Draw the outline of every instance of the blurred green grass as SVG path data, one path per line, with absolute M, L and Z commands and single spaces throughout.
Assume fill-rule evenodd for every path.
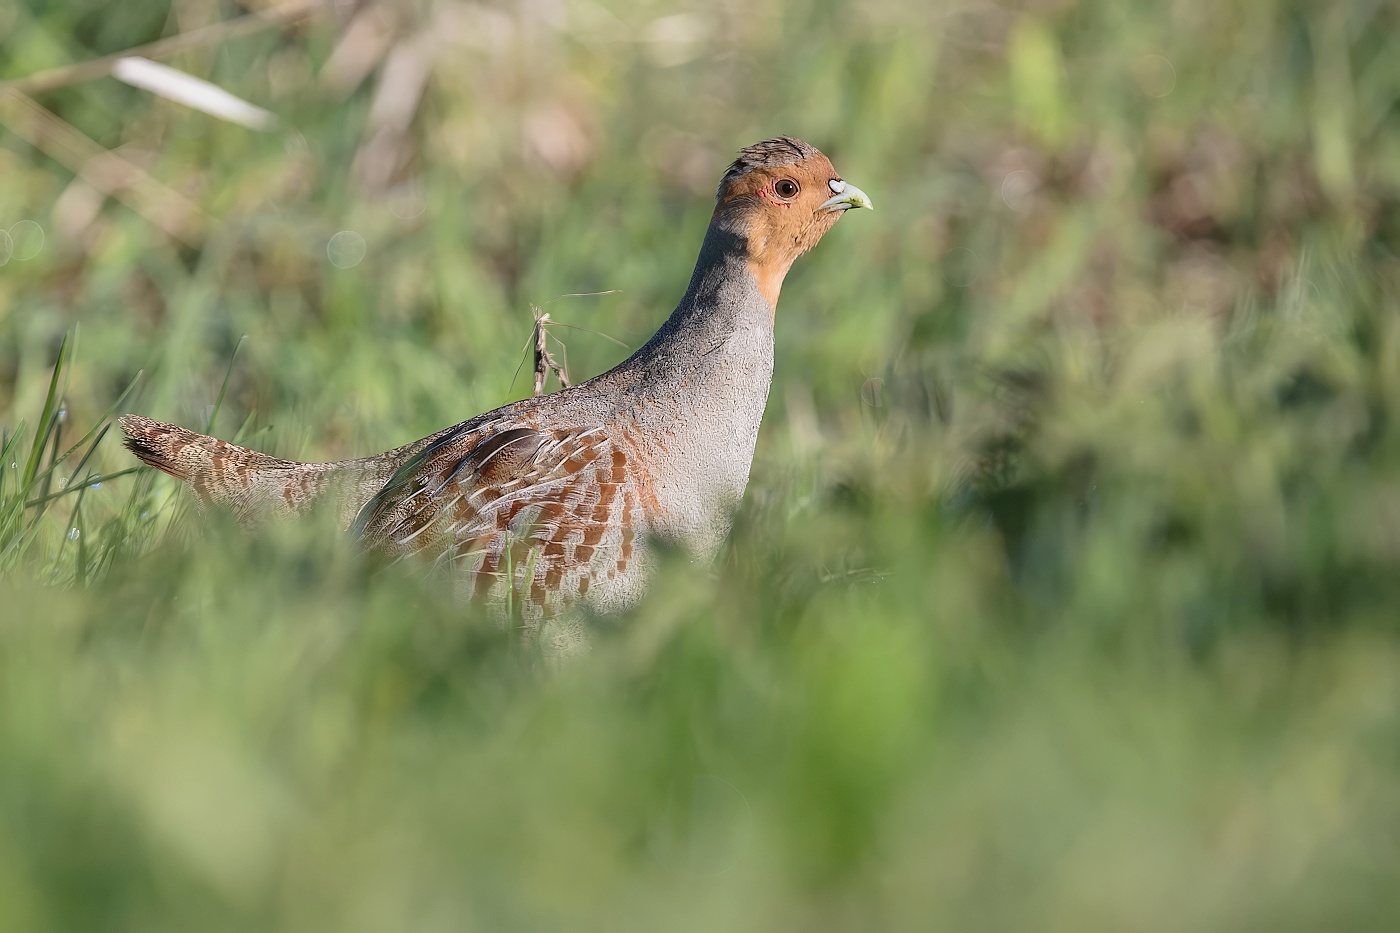
M 0 920 L 7 929 L 852 929 L 1061 930 L 1390 929 L 1400 903 L 1400 697 L 1400 262 L 1400 18 L 1392 6 L 1245 0 L 1159 4 L 1048 0 L 1017 5 L 777 0 L 670 6 L 638 0 L 482 5 L 435 2 L 327 14 L 166 59 L 279 114 L 277 131 L 254 134 L 105 79 L 37 94 L 37 102 L 199 209 L 193 245 L 160 233 L 160 198 L 129 209 L 0 129 L 0 227 L 15 234 L 0 276 L 0 421 L 22 455 L 6 465 L 0 589 Z M 556 667 L 410 568 L 376 566 L 321 521 L 242 534 L 217 516 L 196 519 L 168 479 L 131 474 L 29 507 L 22 481 L 39 424 L 66 450 L 137 380 L 129 410 L 213 430 L 285 456 L 328 459 L 388 448 L 530 391 L 517 369 L 535 305 L 567 292 L 622 291 L 550 304 L 552 317 L 638 345 L 683 290 L 721 171 L 735 148 L 782 131 L 820 145 L 880 210 L 848 218 L 790 275 L 779 312 L 777 376 L 745 506 L 715 568 L 668 561 L 645 603 L 622 619 L 598 620 L 590 652 Z M 0 7 L 0 81 L 89 59 L 240 14 L 242 7 L 189 0 L 131 10 L 85 0 Z M 49 492 L 132 465 L 110 435 L 51 470 Z M 622 358 L 624 350 L 585 331 L 564 331 L 572 373 L 589 376 Z M 364 238 L 364 260 L 340 269 L 326 251 L 338 230 Z M 62 416 L 41 416 L 51 381 Z

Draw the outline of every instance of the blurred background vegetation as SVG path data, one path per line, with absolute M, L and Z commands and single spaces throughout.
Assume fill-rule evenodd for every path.
M 1392 930 L 1400 897 L 1400 14 L 1389 3 L 1292 0 L 861 0 L 544 0 L 284 5 L 13 0 L 0 7 L 0 255 L 0 925 L 13 930 L 872 930 Z M 638 346 L 682 293 L 724 166 L 738 147 L 780 132 L 818 144 L 879 209 L 846 218 L 790 275 L 779 312 L 775 385 L 741 521 L 716 568 L 668 563 L 645 603 L 622 619 L 598 620 L 591 651 L 556 667 L 412 569 L 371 567 L 324 522 L 239 534 L 218 516 L 196 518 L 170 480 L 137 472 L 105 426 L 115 405 L 307 460 L 376 452 L 528 393 L 529 307 L 570 292 L 620 291 L 552 303 L 552 317 Z M 165 38 L 196 36 L 148 54 L 276 114 L 263 132 L 220 120 L 95 73 L 53 71 Z M 584 329 L 560 330 L 576 378 L 605 370 L 626 351 Z

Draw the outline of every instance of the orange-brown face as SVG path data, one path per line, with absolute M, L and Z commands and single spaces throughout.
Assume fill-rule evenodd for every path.
M 848 208 L 871 207 L 869 199 L 860 189 L 843 181 L 827 157 L 801 141 L 784 137 L 745 149 L 722 181 L 714 214 L 746 237 L 749 265 L 761 293 L 770 306 L 776 307 L 782 281 L 796 258 L 814 246 Z

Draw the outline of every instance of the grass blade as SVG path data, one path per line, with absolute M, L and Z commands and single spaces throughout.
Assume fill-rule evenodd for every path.
M 247 337 L 243 335 L 239 339 L 232 352 L 215 403 L 204 428 L 203 433 L 207 434 L 211 433 L 215 421 L 224 401 L 238 353 Z
M 69 334 L 65 334 L 61 343 L 41 415 L 36 424 L 45 426 L 45 429 L 36 433 L 20 484 L 21 490 L 27 490 L 33 482 L 38 472 L 44 450 L 47 446 L 48 432 L 52 427 L 56 413 L 59 382 L 65 366 L 65 358 L 69 345 Z

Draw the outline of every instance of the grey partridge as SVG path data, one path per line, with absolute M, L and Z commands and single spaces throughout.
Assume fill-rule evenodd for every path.
M 465 588 L 477 599 L 518 607 L 537 622 L 578 601 L 599 613 L 622 609 L 640 595 L 647 572 L 647 541 L 658 538 L 706 560 L 721 546 L 746 486 L 773 371 L 775 309 L 784 277 L 797 257 L 815 245 L 846 209 L 872 206 L 862 190 L 844 181 L 821 151 L 798 139 L 782 136 L 742 149 L 720 182 L 714 212 L 687 290 L 669 319 L 646 344 L 614 369 L 573 387 L 506 405 L 396 449 L 367 458 L 331 463 L 302 463 L 283 460 L 137 415 L 121 418 L 127 448 L 144 462 L 184 481 L 201 503 L 224 505 L 241 518 L 302 512 L 320 498 L 335 499 L 342 521 L 368 545 L 399 553 L 419 551 L 450 561 Z

